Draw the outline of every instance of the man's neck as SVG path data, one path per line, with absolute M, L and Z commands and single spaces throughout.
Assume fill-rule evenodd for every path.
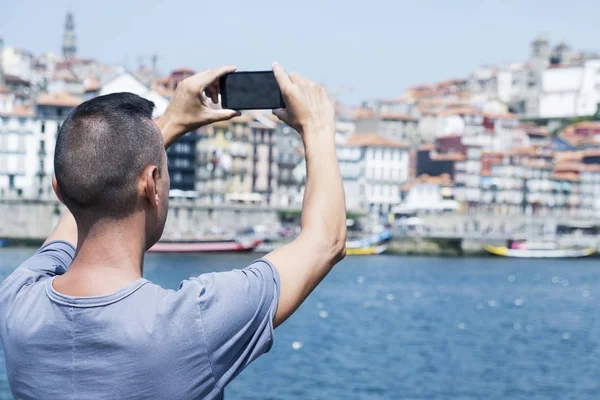
M 104 295 L 113 293 L 142 277 L 145 240 L 143 223 L 133 217 L 126 220 L 112 221 L 104 221 L 79 228 L 78 245 L 75 257 L 67 272 L 63 275 L 55 279 L 53 285 L 56 290 L 66 295 L 86 297 Z

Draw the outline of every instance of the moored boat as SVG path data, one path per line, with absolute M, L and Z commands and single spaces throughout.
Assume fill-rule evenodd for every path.
M 158 242 L 147 251 L 152 252 L 170 252 L 183 253 L 206 252 L 236 252 L 251 251 L 257 247 L 262 243 L 262 239 L 256 239 L 245 241 L 233 239 L 226 239 L 222 240 L 200 240 L 178 241 L 164 241 Z
M 538 243 L 531 243 L 520 241 L 515 241 L 506 246 L 493 246 L 486 243 L 485 250 L 494 255 L 498 256 L 516 258 L 577 258 L 590 256 L 597 251 L 593 248 L 559 248 L 554 242 Z
M 367 236 L 355 237 L 349 238 L 346 242 L 346 255 L 373 255 L 380 254 L 386 251 L 388 246 L 388 242 L 392 236 L 391 232 L 388 230 L 384 230 L 384 231 L 371 234 Z
M 351 248 L 346 248 L 346 255 L 374 255 L 381 254 L 386 251 L 388 246 L 387 243 L 378 245 L 365 247 Z

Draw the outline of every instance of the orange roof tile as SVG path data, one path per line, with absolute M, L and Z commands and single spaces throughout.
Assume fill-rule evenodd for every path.
M 46 93 L 40 94 L 36 100 L 36 104 L 40 105 L 49 106 L 54 106 L 75 107 L 83 101 L 81 99 L 71 95 L 67 93 L 59 92 L 55 92 L 53 93 Z
M 387 113 L 381 113 L 380 115 L 381 119 L 387 120 L 404 121 L 415 121 L 418 119 L 408 114 Z
M 553 155 L 557 161 L 581 161 L 584 155 L 585 154 L 581 151 L 567 151 L 563 152 L 557 152 Z
M 79 83 L 82 81 L 75 74 L 75 73 L 70 70 L 66 69 L 62 69 L 55 72 L 52 78 L 52 80 L 63 81 L 68 82 Z
M 440 154 L 436 154 L 431 157 L 432 160 L 437 161 L 465 161 L 466 159 L 466 155 L 461 153 L 442 153 Z
M 600 121 L 583 121 L 568 126 L 563 129 L 559 134 L 560 135 L 570 135 L 574 134 L 576 130 L 581 129 L 596 129 L 600 130 Z
M 571 173 L 567 172 L 563 173 L 559 173 L 555 172 L 554 174 L 553 172 L 552 178 L 556 180 L 561 180 L 566 181 L 575 182 L 579 181 L 579 177 L 577 173 Z
M 583 163 L 565 162 L 559 162 L 555 164 L 554 169 L 557 172 L 576 172 L 580 171 L 583 167 Z
M 516 120 L 517 118 L 518 117 L 514 114 L 510 113 L 485 113 L 484 116 L 491 119 L 497 119 L 512 120 Z
M 31 106 L 15 105 L 12 109 L 11 111 L 6 111 L 4 112 L 0 111 L 0 114 L 5 116 L 26 117 L 30 117 L 34 116 L 34 111 L 32 107 Z
M 92 76 L 85 80 L 85 90 L 88 91 L 94 91 L 99 90 L 100 86 L 97 78 Z
M 404 144 L 383 137 L 378 134 L 374 133 L 361 133 L 357 134 L 353 134 L 347 139 L 346 144 L 350 146 L 363 147 L 381 147 L 404 148 L 408 148 L 408 146 Z
M 376 114 L 373 110 L 365 108 L 356 108 L 352 110 L 351 109 L 350 114 L 353 119 L 364 119 L 371 118 Z
M 517 147 L 513 149 L 508 153 L 511 155 L 524 155 L 535 156 L 539 153 L 537 153 L 537 148 L 534 146 L 523 146 L 521 147 Z
M 450 186 L 454 184 L 452 180 L 450 175 L 446 173 L 438 176 L 431 176 L 427 174 L 423 174 L 417 177 L 412 183 L 415 184 L 435 184 L 439 185 Z
M 583 150 L 582 155 L 582 157 L 600 157 L 600 148 L 591 148 L 593 149 L 589 149 Z

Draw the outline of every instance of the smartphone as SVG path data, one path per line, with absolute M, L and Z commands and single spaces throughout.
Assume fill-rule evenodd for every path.
M 220 84 L 221 104 L 223 108 L 236 110 L 267 109 L 285 108 L 280 89 L 272 71 L 243 71 L 227 74 L 220 78 Z

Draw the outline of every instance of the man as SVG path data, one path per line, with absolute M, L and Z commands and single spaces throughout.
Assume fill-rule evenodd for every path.
M 80 105 L 66 119 L 57 138 L 53 184 L 56 195 L 69 208 L 43 246 L 3 282 L 0 288 L 0 333 L 6 357 L 7 375 L 15 399 L 179 399 L 222 398 L 224 387 L 255 358 L 268 351 L 272 343 L 273 328 L 286 321 L 344 254 L 346 230 L 343 186 L 335 154 L 333 108 L 324 90 L 296 73 L 288 76 L 278 64 L 272 66 L 287 107 L 273 112 L 301 134 L 306 149 L 307 175 L 301 233 L 295 241 L 273 252 L 244 269 L 201 275 L 182 282 L 178 291 L 164 289 L 142 278 L 144 252 L 160 238 L 167 215 L 169 182 L 165 149 L 186 132 L 216 121 L 229 119 L 237 115 L 235 111 L 210 108 L 204 94 L 216 104 L 219 94 L 218 78 L 235 70 L 232 66 L 201 73 L 182 81 L 163 117 L 156 124 L 151 118 L 153 104 L 133 94 L 121 93 L 98 97 Z

